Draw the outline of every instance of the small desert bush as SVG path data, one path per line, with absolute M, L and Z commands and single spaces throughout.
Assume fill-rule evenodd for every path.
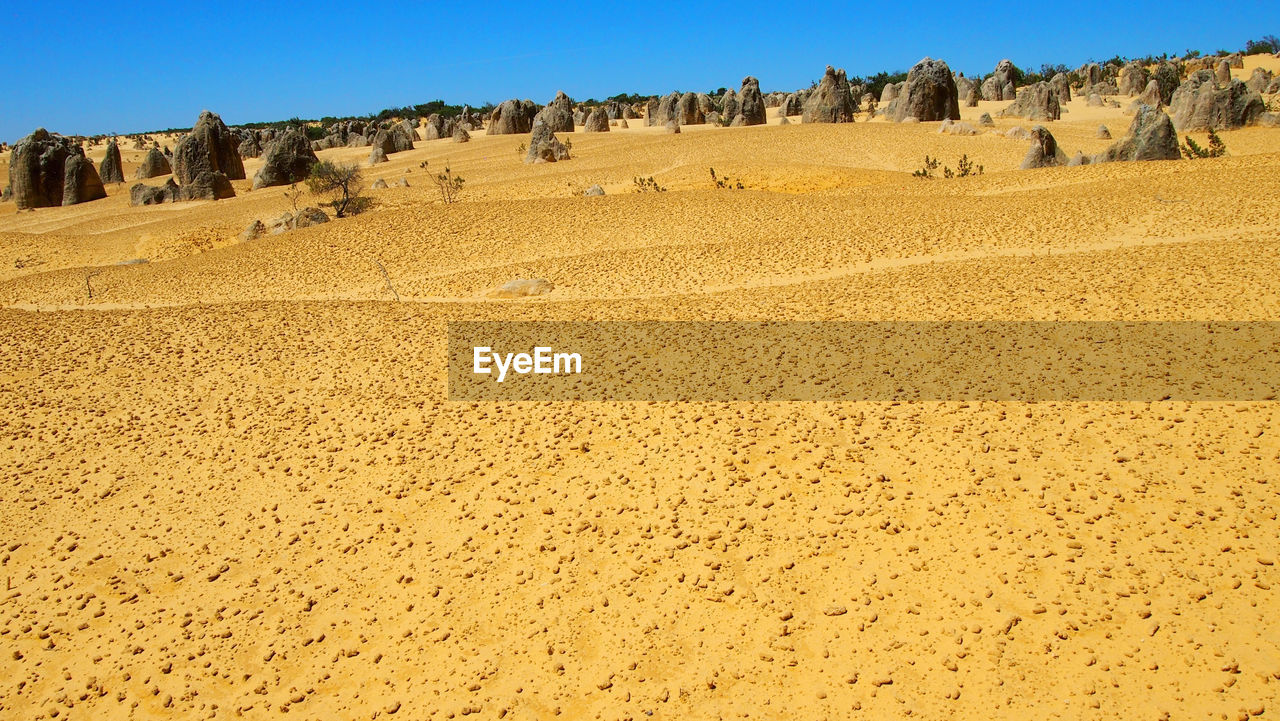
M 710 174 L 714 187 L 718 189 L 744 189 L 745 187 L 741 181 L 734 181 L 728 176 L 723 175 L 718 176 L 714 168 L 709 168 Z
M 364 188 L 362 173 L 358 165 L 354 163 L 335 162 L 324 160 L 313 165 L 306 182 L 312 193 L 331 198 L 321 204 L 331 207 L 338 218 L 354 215 L 364 211 L 371 205 L 371 199 L 361 194 Z
M 1181 147 L 1182 154 L 1188 159 L 1217 158 L 1226 155 L 1226 146 L 1219 136 L 1211 129 L 1208 134 L 1208 148 L 1202 147 L 1189 136 L 1185 136 L 1185 142 Z
M 659 185 L 652 175 L 647 178 L 636 177 L 632 179 L 635 192 L 665 192 L 666 188 Z

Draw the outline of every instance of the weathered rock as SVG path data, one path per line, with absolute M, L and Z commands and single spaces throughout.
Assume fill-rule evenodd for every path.
M 1083 78 L 1083 88 L 1087 89 L 1103 81 L 1101 66 L 1096 63 L 1090 63 L 1083 66 L 1077 73 Z
M 375 190 L 385 189 L 389 187 L 384 178 L 378 178 L 374 180 L 370 187 Z
M 716 126 L 718 127 L 723 125 L 723 120 L 718 111 L 714 110 L 706 114 L 705 118 L 706 124 Z
M 1062 73 L 1056 73 L 1049 82 L 1057 94 L 1060 105 L 1065 104 L 1071 101 L 1071 95 L 1070 84 L 1067 76 Z
M 182 197 L 187 200 L 216 200 L 234 197 L 235 193 L 229 179 L 224 173 L 206 170 L 197 174 L 186 183 L 181 185 Z
M 487 135 L 521 134 L 531 132 L 534 114 L 529 114 L 529 108 L 533 105 L 528 101 L 522 101 L 511 99 L 504 102 L 494 109 L 490 116 L 486 132 Z
M 1017 94 L 1017 98 L 1013 104 L 999 113 L 999 117 L 1010 117 L 1023 118 L 1043 122 L 1057 120 L 1062 116 L 1057 92 L 1050 83 L 1042 81 L 1021 89 Z
M 721 118 L 733 119 L 741 107 L 740 103 L 737 99 L 737 92 L 732 88 L 728 88 L 721 97 Z
M 1044 126 L 1035 125 L 1030 132 L 1032 143 L 1020 166 L 1020 169 L 1030 169 L 1063 166 L 1067 164 L 1068 160 L 1065 154 L 1058 146 L 1053 136 Z
M 299 211 L 294 218 L 294 228 L 304 228 L 329 222 L 331 218 L 322 210 L 315 207 L 307 207 Z
M 778 115 L 781 117 L 798 116 L 804 114 L 804 108 L 805 102 L 802 94 L 797 93 L 791 93 L 786 95 L 778 107 Z
M 545 279 L 515 279 L 490 292 L 491 297 L 502 298 L 517 298 L 541 295 L 551 292 L 554 288 L 553 284 Z
M 1266 91 L 1272 82 L 1273 78 L 1273 73 L 1265 68 L 1257 67 L 1253 71 L 1249 79 L 1244 85 L 1252 91 L 1260 94 Z
M 779 121 L 778 125 L 790 125 L 791 121 L 787 117 L 783 116 Z
M 152 147 L 148 152 L 135 174 L 136 179 L 147 179 L 168 174 L 172 172 L 169 162 L 165 155 L 157 148 Z
M 899 84 L 895 83 L 886 83 L 882 90 L 879 101 L 881 105 L 886 106 L 897 98 L 899 88 Z
M 373 145 L 367 162 L 371 165 L 388 162 L 388 158 L 386 153 L 382 146 L 378 145 Z
M 534 122 L 525 163 L 532 163 L 556 162 L 570 159 L 569 151 L 564 144 L 559 141 L 544 120 L 540 119 Z
M 353 134 L 348 136 L 347 147 L 355 148 L 360 147 L 365 147 L 369 146 L 369 138 L 362 134 Z
M 244 242 L 255 240 L 265 235 L 267 229 L 265 225 L 261 220 L 254 219 L 239 236 L 239 241 Z
M 759 81 L 754 76 L 748 76 L 743 79 L 741 87 L 738 93 L 739 107 L 739 114 L 743 119 L 743 125 L 761 125 L 766 123 L 766 108 L 759 87 Z
M 622 129 L 628 129 L 629 125 L 626 118 L 622 118 L 617 121 L 618 123 L 618 127 Z
M 583 195 L 587 197 L 604 196 L 606 191 L 598 184 L 593 184 L 584 191 Z
M 966 77 L 962 73 L 956 75 L 955 80 L 957 88 L 958 97 L 963 100 L 968 98 L 971 92 L 977 89 L 980 93 L 980 83 L 972 78 Z
M 1160 97 L 1162 105 L 1168 105 L 1171 101 L 1172 95 L 1182 81 L 1182 71 L 1178 64 L 1166 61 L 1158 64 L 1151 77 L 1159 84 Z
M 994 125 L 993 119 L 989 113 L 984 112 L 980 116 L 978 120 L 978 125 L 984 127 L 993 127 Z
M 143 183 L 137 183 L 130 188 L 130 204 L 134 206 L 159 204 L 184 200 L 182 190 L 171 177 L 161 186 L 157 187 L 149 186 Z
M 1087 98 L 1086 105 L 1089 107 L 1102 107 L 1104 103 L 1102 96 L 1096 93 L 1090 93 Z
M 1215 74 L 1215 78 L 1218 83 L 1224 85 L 1230 83 L 1231 79 L 1231 66 L 1227 60 L 1222 60 L 1217 66 Z
M 956 87 L 951 71 L 946 62 L 926 57 L 914 66 L 908 74 L 905 96 L 898 97 L 893 103 L 891 119 L 900 122 L 908 117 L 914 117 L 923 122 L 947 119 L 959 120 L 960 113 Z
M 1233 79 L 1226 85 L 1217 84 L 1212 74 L 1203 69 L 1192 74 L 1173 94 L 1170 104 L 1174 126 L 1182 132 L 1215 129 L 1233 129 L 1254 123 L 1265 110 L 1261 96 L 1247 87 L 1241 81 Z
M 1099 125 L 1094 136 L 1099 139 L 1111 139 L 1112 135 L 1106 125 Z
M 608 114 L 605 108 L 601 107 L 597 107 L 588 115 L 584 124 L 584 132 L 609 132 L 610 128 Z
M 676 92 L 672 92 L 660 100 L 655 116 L 651 118 L 650 125 L 660 125 L 664 126 L 669 122 L 674 122 L 679 124 L 679 105 L 682 95 Z
M 968 123 L 962 122 L 956 122 L 948 119 L 942 121 L 938 131 L 941 134 L 948 134 L 964 136 L 970 136 L 977 135 L 979 131 L 973 126 Z
M 539 111 L 534 119 L 534 125 L 540 117 L 547 125 L 552 132 L 573 132 L 575 128 L 572 109 L 572 101 L 562 91 L 558 91 L 554 100 Z
M 1067 166 L 1072 167 L 1086 165 L 1090 164 L 1090 158 L 1084 155 L 1083 152 L 1078 150 L 1074 156 L 1068 161 Z
M 64 207 L 107 197 L 104 185 L 97 170 L 90 159 L 85 156 L 82 150 L 77 144 L 66 160 L 64 171 L 64 183 L 62 201 Z
M 705 114 L 699 104 L 697 95 L 691 92 L 685 92 L 677 101 L 675 113 L 677 122 L 682 125 L 698 125 L 705 123 Z
M 107 145 L 105 153 L 99 172 L 102 182 L 107 183 L 123 183 L 124 179 L 122 158 L 116 140 L 112 139 Z
M 846 123 L 854 121 L 854 109 L 850 88 L 845 71 L 827 65 L 822 79 L 807 99 L 802 116 L 802 123 Z
M 397 179 L 395 185 L 398 187 L 402 187 L 406 188 L 411 187 L 406 177 L 401 177 Z M 461 128 L 461 126 L 458 127 Z
M 19 209 L 69 205 L 105 197 L 105 189 L 95 167 L 85 156 L 79 143 L 41 128 L 16 143 L 11 152 L 9 168 L 11 195 Z
M 263 164 L 254 177 L 251 189 L 288 185 L 305 180 L 318 159 L 303 133 L 296 129 L 290 128 L 267 146 Z
M 965 107 L 977 107 L 980 99 L 979 87 L 976 85 L 970 89 L 965 99 Z
M 657 119 L 660 108 L 660 101 L 656 98 L 651 98 L 647 103 L 645 112 L 646 126 L 652 127 L 658 125 Z
M 469 133 L 463 124 L 458 124 L 454 129 L 452 136 L 452 141 L 455 143 L 464 143 L 469 142 L 471 138 Z
M 185 187 L 201 174 L 220 173 L 226 180 L 240 180 L 246 177 L 242 161 L 238 151 L 238 139 L 225 125 L 219 116 L 206 110 L 202 112 L 194 128 L 180 140 L 174 149 L 172 168 L 178 184 Z
M 987 99 L 992 100 L 1010 101 L 1015 99 L 1017 69 L 1009 59 L 1002 59 L 995 68 L 993 76 L 996 85 L 1000 90 L 999 96 Z
M 1115 143 L 1103 153 L 1094 158 L 1094 162 L 1113 161 L 1137 161 L 1171 159 L 1178 159 L 1180 155 L 1176 132 L 1172 121 L 1162 110 L 1148 106 L 1142 106 L 1138 110 L 1126 136 Z
M 710 96 L 704 93 L 698 93 L 696 96 L 699 109 L 705 117 L 706 114 L 716 110 L 716 105 Z
M 1148 82 L 1147 86 L 1143 91 L 1125 110 L 1126 114 L 1134 114 L 1140 106 L 1145 105 L 1160 108 L 1162 105 L 1159 82 L 1153 78 Z
M 1022 140 L 1028 140 L 1032 137 L 1030 132 L 1020 126 L 1015 126 L 1004 132 L 1006 138 Z
M 422 132 L 424 139 L 428 141 L 448 137 L 444 132 L 445 119 L 437 113 L 433 113 L 426 118 L 422 125 Z
M 681 126 L 674 120 L 668 120 L 664 127 L 668 134 L 681 134 Z M 739 115 L 740 119 L 743 116 Z
M 242 158 L 256 158 L 261 156 L 262 150 L 257 137 L 255 133 L 248 133 L 240 142 L 237 147 L 237 154 Z
M 982 100 L 991 101 L 999 101 L 1003 99 L 1002 96 L 1003 92 L 1002 87 L 994 75 L 984 79 L 980 86 L 980 92 Z
M 1146 87 L 1149 81 L 1148 72 L 1140 62 L 1134 60 L 1125 64 L 1121 71 L 1118 87 L 1120 94 L 1132 96 L 1141 93 Z

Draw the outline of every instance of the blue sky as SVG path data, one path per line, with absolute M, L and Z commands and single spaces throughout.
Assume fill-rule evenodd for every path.
M 1045 63 L 1077 65 L 1090 59 L 1241 47 L 1247 39 L 1280 33 L 1280 2 L 1127 2 L 1098 5 L 954 2 L 850 4 L 784 2 L 664 3 L 653 0 L 562 2 L 316 2 L 295 6 L 229 2 L 136 4 L 71 1 L 51 7 L 14 1 L 0 6 L 8 60 L 0 111 L 0 139 L 13 141 L 39 126 L 66 134 L 122 133 L 191 125 L 204 107 L 219 112 L 228 123 L 359 114 L 436 99 L 477 104 L 519 96 L 546 103 L 559 88 L 576 98 L 603 97 L 625 91 L 646 94 L 736 86 L 747 73 L 759 77 L 764 90 L 796 89 L 820 77 L 826 63 L 845 68 L 852 75 L 907 68 L 928 54 L 968 74 L 988 72 L 1002 56 L 1031 69 Z

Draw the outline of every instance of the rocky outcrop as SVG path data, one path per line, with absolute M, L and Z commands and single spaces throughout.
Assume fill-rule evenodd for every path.
M 597 107 L 588 115 L 584 124 L 584 132 L 609 132 L 610 128 L 609 123 L 609 117 L 607 111 L 604 107 Z
M 1145 105 L 1159 108 L 1163 106 L 1161 98 L 1159 82 L 1153 78 L 1148 83 L 1146 87 L 1143 91 L 1125 110 L 1126 114 L 1134 114 L 1140 106 Z
M 242 158 L 255 158 L 260 157 L 262 153 L 262 149 L 256 133 L 250 131 L 241 136 L 240 142 L 237 147 L 237 154 Z
M 525 163 L 535 163 L 554 162 L 570 159 L 569 152 L 565 145 L 559 141 L 545 121 L 539 118 L 534 124 L 531 134 L 528 151 L 525 159 Z
M 1158 83 L 1161 101 L 1162 104 L 1167 106 L 1171 101 L 1172 95 L 1182 81 L 1182 71 L 1180 65 L 1166 61 L 1158 64 L 1152 75 L 1152 79 Z
M 742 124 L 749 126 L 766 124 L 766 107 L 759 88 L 759 82 L 754 76 L 748 76 L 743 79 L 738 95 L 739 105 L 739 114 L 743 119 Z
M 678 109 L 681 96 L 678 92 L 673 92 L 660 99 L 655 112 L 650 114 L 648 121 L 649 126 L 663 126 L 669 122 L 674 122 L 679 124 L 678 115 Z
M 1052 87 L 1055 91 L 1060 105 L 1070 102 L 1072 97 L 1068 77 L 1062 73 L 1056 73 L 1049 82 Z
M 947 119 L 958 120 L 960 115 L 956 85 L 950 69 L 945 61 L 925 57 L 908 72 L 905 95 L 898 96 L 890 110 L 890 119 L 900 122 L 912 116 L 921 122 Z
M 803 114 L 805 103 L 804 96 L 800 93 L 791 93 L 786 95 L 778 107 L 777 115 L 781 117 L 798 116 Z
M 678 123 L 682 125 L 696 125 L 705 123 L 705 113 L 702 109 L 698 101 L 698 96 L 691 92 L 685 92 L 678 100 L 676 106 L 676 118 Z
M 445 121 L 443 117 L 436 112 L 426 117 L 421 126 L 421 130 L 424 140 L 428 141 L 448 137 L 445 133 Z
M 466 124 L 459 123 L 455 125 L 451 138 L 454 143 L 465 143 L 470 141 L 470 134 L 466 129 Z
M 178 184 L 185 187 L 201 174 L 210 173 L 220 173 L 228 180 L 240 180 L 246 177 L 242 161 L 238 151 L 239 139 L 228 129 L 219 116 L 206 110 L 202 112 L 195 126 L 190 133 L 182 137 L 174 149 L 172 168 Z
M 533 107 L 532 101 L 511 99 L 503 102 L 491 112 L 486 132 L 487 135 L 499 135 L 527 133 L 531 131 L 535 112 L 529 112 Z
M 268 146 L 263 164 L 254 177 L 252 185 L 253 190 L 267 187 L 288 185 L 305 180 L 308 176 L 312 167 L 318 160 L 305 135 L 299 130 L 290 128 Z
M 65 163 L 62 205 L 67 206 L 99 199 L 107 197 L 103 181 L 91 160 L 85 156 L 78 144 L 67 158 Z
M 1093 162 L 1161 160 L 1177 160 L 1180 156 L 1176 132 L 1172 121 L 1162 110 L 1148 106 L 1142 106 L 1138 110 L 1126 136 L 1119 140 L 1104 152 L 1094 157 Z
M 1009 101 L 1015 99 L 1015 95 L 1009 91 L 1016 91 L 1017 85 L 1016 80 L 1019 72 L 1010 59 L 1002 59 L 994 69 L 993 78 L 1001 91 L 999 97 L 988 99 Z
M 1266 92 L 1273 80 L 1273 73 L 1266 69 L 1257 66 L 1253 71 L 1248 81 L 1245 82 L 1246 87 L 1252 91 L 1259 94 Z
M 113 139 L 107 145 L 104 157 L 99 170 L 99 174 L 103 183 L 123 183 L 125 179 L 121 155 L 117 142 Z
M 854 121 L 854 108 L 850 88 L 845 71 L 827 65 L 822 79 L 806 101 L 801 122 L 810 123 L 846 123 Z
M 1057 120 L 1061 117 L 1061 110 L 1057 91 L 1050 83 L 1042 81 L 1021 89 L 1017 94 L 1017 98 L 1013 104 L 999 113 L 999 117 L 1023 118 L 1043 122 Z
M 1031 145 L 1021 164 L 1019 169 L 1029 169 L 1064 166 L 1069 162 L 1065 154 L 1058 146 L 1054 137 L 1044 126 L 1036 125 L 1031 130 Z
M 234 197 L 235 193 L 229 179 L 222 172 L 202 171 L 181 186 L 182 198 L 188 200 L 216 200 Z
M 134 206 L 159 204 L 184 200 L 181 188 L 175 183 L 173 178 L 169 178 L 162 186 L 154 187 L 141 183 L 137 183 L 130 188 L 130 204 Z
M 1266 110 L 1259 94 L 1251 90 L 1241 81 L 1233 79 L 1224 85 L 1219 84 L 1212 73 L 1206 70 L 1199 70 L 1192 74 L 1173 94 L 1170 103 L 1174 126 L 1181 132 L 1193 131 L 1232 129 L 1255 123 Z
M 1142 64 L 1135 60 L 1125 64 L 1121 70 L 1118 86 L 1120 94 L 1131 96 L 1141 93 L 1149 82 L 1148 72 Z
M 573 132 L 575 128 L 572 107 L 572 102 L 564 92 L 559 90 L 553 101 L 540 110 L 533 120 L 535 125 L 539 117 L 545 122 L 552 132 Z
M 1227 60 L 1223 60 L 1216 66 L 1215 78 L 1218 83 L 1223 85 L 1228 84 L 1231 80 L 1231 66 Z
M 157 148 L 152 147 L 148 152 L 135 174 L 136 179 L 147 179 L 164 175 L 171 173 L 172 171 L 168 158 Z
M 86 157 L 79 143 L 41 128 L 16 143 L 11 153 L 9 169 L 11 196 L 19 209 L 70 205 L 106 197 L 105 189 L 97 170 Z

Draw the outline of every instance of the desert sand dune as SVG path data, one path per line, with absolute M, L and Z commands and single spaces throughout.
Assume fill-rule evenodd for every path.
M 1254 127 L 1224 132 L 1228 158 L 1017 170 L 1028 144 L 1005 137 L 939 135 L 936 124 L 779 125 L 771 110 L 768 126 L 573 132 L 571 161 L 525 166 L 514 135 L 424 142 L 367 171 L 377 206 L 363 215 L 239 243 L 241 229 L 290 209 L 282 190 L 234 180 L 237 198 L 130 208 L 126 183 L 98 202 L 19 213 L 0 205 L 0 541 L 0 718 L 358 718 L 607 719 L 912 717 L 929 718 L 1241 718 L 1275 712 L 1280 682 L 1276 403 L 451 403 L 445 400 L 445 329 L 449 319 L 1277 320 L 1280 310 L 1280 130 Z M 1075 100 L 1051 129 L 1066 152 L 1100 152 L 1099 123 L 1121 136 L 1130 116 Z M 962 153 L 985 167 L 981 177 L 923 180 L 909 176 L 928 153 L 953 166 Z M 494 300 L 486 292 L 513 278 L 548 278 L 555 290 L 536 299 Z M 467 181 L 461 203 L 444 205 L 428 179 L 447 164 Z M 745 191 L 713 189 L 710 167 L 747 185 Z M 368 148 L 341 148 L 319 157 L 364 161 Z M 968 123 L 1009 103 L 986 102 L 962 112 Z M 653 176 L 666 193 L 632 192 L 636 177 Z M 142 155 L 122 147 L 128 179 Z M 394 302 L 376 263 L 382 264 L 403 302 Z M 996 131 L 1031 123 L 996 118 Z M 580 197 L 598 182 L 606 197 Z

